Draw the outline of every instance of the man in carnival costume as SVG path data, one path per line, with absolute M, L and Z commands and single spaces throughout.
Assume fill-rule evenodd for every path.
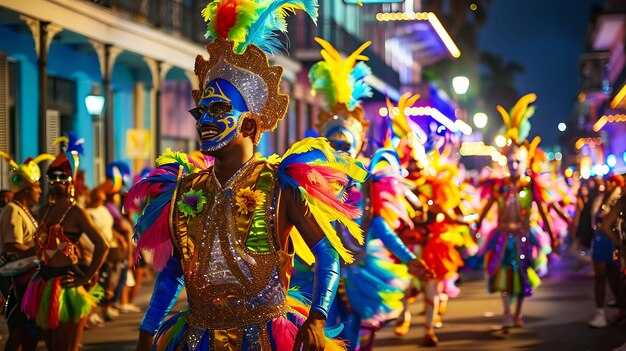
M 9 333 L 9 337 L 6 343 L 5 350 L 35 350 L 37 343 L 37 337 L 28 333 L 28 329 L 34 326 L 28 319 L 21 309 L 22 301 L 27 284 L 38 265 L 36 257 L 34 237 L 38 224 L 31 210 L 38 203 L 42 192 L 40 184 L 41 173 L 38 163 L 55 159 L 53 155 L 43 154 L 34 159 L 28 158 L 23 164 L 19 165 L 6 153 L 0 151 L 0 155 L 12 168 L 9 181 L 11 191 L 14 195 L 13 199 L 0 214 L 0 241 L 2 249 L 0 260 L 3 271 L 0 278 L 2 294 L 6 301 L 5 311 Z M 12 265 L 15 269 L 9 269 Z
M 458 168 L 446 161 L 450 149 L 446 147 L 442 155 L 437 148 L 431 152 L 430 158 L 427 158 L 423 143 L 428 137 L 424 131 L 403 112 L 412 107 L 418 98 L 418 95 L 405 94 L 400 99 L 397 107 L 388 102 L 391 119 L 392 142 L 396 145 L 397 152 L 401 155 L 402 163 L 409 171 L 406 181 L 411 190 L 407 197 L 415 208 L 413 219 L 416 228 L 406 226 L 399 231 L 401 239 L 419 253 L 432 274 L 423 280 L 425 311 L 425 334 L 423 340 L 424 346 L 435 346 L 439 343 L 435 331 L 435 325 L 441 324 L 439 312 L 446 308 L 440 308 L 440 302 L 444 290 L 444 284 L 451 285 L 457 275 L 458 268 L 463 265 L 463 261 L 451 239 L 455 238 L 457 242 L 463 242 L 461 226 L 468 226 L 461 218 L 462 214 L 459 208 L 461 195 L 456 183 Z M 411 319 L 405 300 L 405 307 L 394 331 L 399 335 L 407 335 Z
M 344 241 L 355 255 L 355 261 L 343 264 L 341 272 L 340 293 L 333 303 L 328 321 L 329 325 L 345 324 L 340 337 L 347 340 L 350 350 L 367 348 L 359 345 L 359 332 L 363 321 L 375 329 L 402 309 L 400 302 L 404 287 L 393 286 L 392 283 L 402 278 L 408 279 L 406 264 L 410 265 L 412 273 L 419 274 L 423 273 L 421 264 L 399 239 L 392 228 L 398 228 L 402 222 L 412 225 L 408 212 L 409 205 L 404 198 L 399 159 L 392 149 L 380 149 L 371 159 L 369 169 L 373 176 L 370 180 L 349 189 L 347 193 L 347 202 L 356 204 L 364 213 L 358 222 L 366 234 L 365 243 L 355 241 L 347 232 L 343 235 Z M 311 68 L 309 76 L 314 94 L 322 93 L 328 108 L 319 114 L 319 130 L 322 136 L 327 138 L 336 149 L 345 151 L 353 158 L 362 157 L 361 152 L 364 147 L 369 122 L 364 119 L 364 112 L 359 99 L 372 96 L 372 89 L 363 81 L 372 70 L 363 62 L 369 59 L 361 53 L 372 43 L 368 41 L 345 59 L 326 40 L 315 38 L 322 48 L 321 54 L 324 59 Z M 311 275 L 301 271 L 295 274 L 293 285 L 310 291 L 312 283 Z M 381 248 L 374 243 L 379 241 L 405 265 L 396 264 L 387 256 L 373 254 Z M 373 342 L 373 334 L 368 346 Z
M 191 112 L 196 119 L 203 154 L 214 157 L 213 163 L 169 151 L 157 159 L 157 170 L 130 190 L 125 202 L 128 210 L 142 202 L 147 203 L 135 227 L 139 250 L 154 250 L 154 265 L 159 272 L 152 298 L 140 328 L 139 350 L 148 350 L 154 346 L 159 350 L 301 350 L 339 349 L 340 345 L 325 338 L 324 326 L 339 280 L 339 256 L 350 262 L 352 256 L 343 246 L 331 223 L 338 221 L 349 227 L 355 237 L 363 235 L 353 220 L 361 215 L 357 209 L 340 201 L 342 192 L 353 180 L 362 181 L 368 176 L 366 169 L 349 157 L 337 154 L 324 139 L 306 139 L 293 145 L 283 157 L 259 158 L 253 151 L 263 132 L 273 130 L 288 109 L 288 96 L 278 93 L 283 67 L 269 65 L 267 54 L 282 49 L 277 32 L 286 32 L 286 14 L 302 9 L 315 20 L 317 16 L 317 2 L 312 0 L 220 0 L 211 3 L 201 12 L 208 23 L 209 61 L 198 55 L 194 69 L 201 86 L 192 93 L 197 105 Z M 317 265 L 311 305 L 296 298 L 288 289 L 294 253 L 314 258 Z M 184 283 L 189 309 L 162 323 Z M 290 234 L 294 225 L 299 231 Z
M 540 280 L 534 269 L 531 247 L 539 245 L 539 241 L 531 230 L 530 221 L 533 201 L 535 202 L 545 228 L 551 238 L 555 249 L 558 242 L 554 236 L 547 218 L 541 194 L 543 190 L 540 183 L 533 180 L 527 173 L 529 149 L 536 147 L 537 140 L 529 145 L 526 139 L 530 131 L 530 119 L 535 109 L 531 105 L 536 99 L 536 94 L 528 94 L 521 98 L 509 113 L 501 106 L 497 107 L 503 117 L 508 145 L 503 148 L 502 152 L 507 158 L 509 177 L 493 179 L 482 189 L 483 197 L 488 197 L 488 201 L 483 209 L 477 222 L 479 230 L 485 217 L 494 204 L 498 205 L 496 229 L 488 235 L 486 241 L 485 268 L 489 276 L 488 286 L 489 292 L 501 292 L 504 310 L 504 328 L 523 326 L 522 307 L 524 298 L 532 295 L 533 289 L 539 285 Z M 515 311 L 511 314 L 511 306 L 516 301 Z

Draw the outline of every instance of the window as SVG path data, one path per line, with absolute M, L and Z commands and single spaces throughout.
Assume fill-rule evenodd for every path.
M 76 84 L 74 81 L 52 76 L 48 76 L 48 104 L 47 108 L 51 110 L 55 110 L 59 111 L 60 117 L 60 132 L 66 132 L 74 130 L 74 118 L 76 110 Z

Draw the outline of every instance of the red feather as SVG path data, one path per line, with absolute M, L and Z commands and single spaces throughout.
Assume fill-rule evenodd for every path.
M 237 14 L 238 0 L 226 0 L 217 6 L 217 10 L 215 26 L 215 31 L 219 38 L 227 39 L 229 31 L 236 25 Z

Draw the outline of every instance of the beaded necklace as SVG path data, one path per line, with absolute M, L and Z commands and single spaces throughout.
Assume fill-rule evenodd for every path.
M 24 205 L 19 201 L 14 199 L 13 202 L 25 212 L 36 229 L 38 226 L 38 224 L 31 211 Z

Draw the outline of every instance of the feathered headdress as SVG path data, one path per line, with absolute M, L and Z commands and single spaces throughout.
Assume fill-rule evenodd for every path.
M 321 111 L 318 117 L 319 121 L 318 128 L 321 134 L 325 134 L 337 126 L 342 126 L 351 131 L 354 136 L 360 138 L 360 145 L 355 145 L 356 150 L 360 150 L 368 127 L 370 123 L 364 119 L 364 112 L 360 104 L 362 99 L 373 96 L 372 88 L 365 82 L 365 78 L 371 74 L 371 69 L 364 61 L 369 61 L 368 57 L 362 54 L 365 49 L 371 45 L 371 41 L 366 42 L 344 60 L 341 55 L 331 44 L 320 38 L 314 38 L 322 46 L 321 55 L 323 60 L 312 66 L 308 75 L 311 84 L 313 96 L 321 93 L 326 103 L 326 111 Z
M 49 161 L 54 159 L 54 156 L 49 154 L 41 154 L 34 158 L 27 158 L 20 166 L 7 154 L 1 151 L 0 152 L 0 157 L 6 161 L 12 169 L 10 175 L 10 190 L 15 193 L 19 192 L 29 187 L 40 180 L 41 176 L 41 172 L 38 164 L 44 161 Z
M 83 155 L 83 147 L 84 139 L 78 138 L 75 133 L 70 132 L 63 136 L 58 138 L 53 144 L 63 144 L 62 151 L 54 160 L 48 168 L 46 174 L 50 175 L 56 172 L 61 172 L 70 175 L 74 180 L 80 163 L 79 156 Z
M 496 106 L 502 117 L 504 122 L 505 132 L 505 137 L 513 143 L 519 145 L 523 144 L 530 132 L 531 125 L 529 119 L 534 113 L 535 107 L 530 105 L 537 99 L 536 94 L 531 93 L 520 98 L 509 113 L 500 105 Z
M 420 163 L 423 168 L 427 165 L 425 150 L 423 145 L 426 141 L 427 135 L 417 124 L 410 120 L 406 113 L 407 109 L 412 108 L 415 103 L 419 98 L 419 94 L 412 95 L 409 93 L 405 93 L 400 98 L 397 106 L 394 106 L 388 98 L 387 103 L 388 114 L 390 119 L 392 137 L 385 142 L 386 146 L 395 148 L 404 166 L 406 166 L 411 158 Z
M 196 59 L 195 71 L 200 83 L 199 89 L 191 92 L 196 104 L 201 100 L 207 84 L 217 79 L 223 79 L 231 83 L 240 92 L 249 110 L 242 118 L 251 118 L 257 122 L 258 132 L 253 143 L 257 144 L 263 131 L 272 131 L 276 126 L 278 121 L 285 116 L 289 101 L 288 95 L 278 93 L 283 70 L 281 66 L 270 66 L 267 55 L 282 51 L 286 48 L 281 40 L 281 34 L 285 34 L 287 30 L 286 16 L 302 9 L 316 22 L 318 4 L 316 0 L 214 0 L 203 9 L 202 16 L 208 25 L 206 36 L 211 42 L 206 46 L 209 57 L 207 61 L 199 54 Z

